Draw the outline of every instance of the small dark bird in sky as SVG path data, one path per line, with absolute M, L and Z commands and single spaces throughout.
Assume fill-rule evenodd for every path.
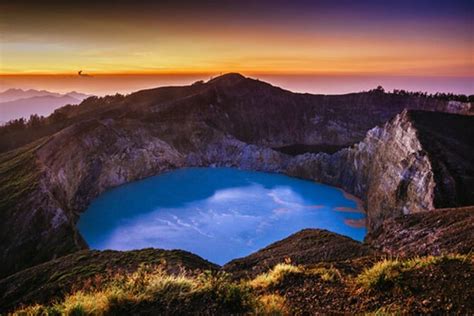
M 93 77 L 90 75 L 85 73 L 84 74 L 82 70 L 79 70 L 78 72 L 78 76 L 85 77 Z

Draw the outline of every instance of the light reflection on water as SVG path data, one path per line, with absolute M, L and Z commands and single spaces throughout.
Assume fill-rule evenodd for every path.
M 87 211 L 82 215 L 78 224 L 79 230 L 92 249 L 130 250 L 151 247 L 169 249 L 182 249 L 190 251 L 218 264 L 223 264 L 232 259 L 247 255 L 304 228 L 322 228 L 362 240 L 366 232 L 365 227 L 350 224 L 364 219 L 364 214 L 355 211 L 356 203 L 346 198 L 341 191 L 335 188 L 313 182 L 288 177 L 283 175 L 240 170 L 229 168 L 190 168 L 177 170 L 124 185 L 106 192 L 93 201 Z

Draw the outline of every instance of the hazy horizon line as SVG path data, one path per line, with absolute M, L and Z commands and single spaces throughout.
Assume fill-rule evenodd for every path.
M 367 91 L 381 85 L 389 92 L 393 89 L 411 91 L 425 91 L 429 93 L 439 92 L 470 95 L 474 93 L 474 76 L 419 75 L 356 73 L 267 73 L 241 72 L 202 72 L 134 73 L 98 73 L 83 71 L 86 76 L 81 76 L 76 73 L 37 74 L 0 74 L 0 89 L 5 90 L 12 88 L 48 90 L 63 93 L 71 91 L 78 91 L 95 95 L 108 95 L 117 93 L 126 94 L 136 91 L 165 86 L 178 86 L 189 85 L 197 81 L 206 81 L 228 73 L 239 73 L 248 78 L 259 80 L 290 91 L 300 93 L 325 94 L 340 94 Z
M 264 71 L 260 72 L 248 71 L 230 71 L 216 72 L 186 71 L 164 72 L 110 72 L 90 72 L 84 71 L 84 75 L 80 75 L 76 72 L 60 72 L 56 73 L 44 72 L 22 73 L 0 73 L 0 77 L 17 77 L 40 76 L 64 76 L 73 77 L 92 78 L 96 76 L 178 76 L 184 76 L 188 75 L 192 76 L 201 75 L 216 77 L 227 74 L 234 73 L 240 74 L 244 76 L 256 76 L 260 75 L 271 76 L 332 76 L 336 77 L 353 76 L 376 76 L 399 77 L 429 77 L 434 78 L 438 77 L 465 78 L 474 78 L 474 74 L 424 74 L 402 73 L 364 72 L 302 72 Z

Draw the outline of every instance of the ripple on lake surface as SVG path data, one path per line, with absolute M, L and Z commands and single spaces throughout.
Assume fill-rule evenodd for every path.
M 182 249 L 192 252 L 218 264 L 223 264 L 232 259 L 247 255 L 304 228 L 322 228 L 360 240 L 364 238 L 366 231 L 363 222 L 365 215 L 357 210 L 356 202 L 346 197 L 340 189 L 313 182 L 276 174 L 240 170 L 231 168 L 189 168 L 169 172 L 115 188 L 99 196 L 81 216 L 78 226 L 81 233 L 92 249 L 102 249 L 129 250 L 149 247 L 169 249 Z

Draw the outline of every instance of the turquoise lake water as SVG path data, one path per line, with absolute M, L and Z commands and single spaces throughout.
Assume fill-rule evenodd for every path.
M 279 174 L 246 171 L 230 168 L 188 168 L 169 172 L 115 188 L 100 195 L 81 216 L 78 225 L 80 232 L 92 249 L 130 250 L 151 247 L 158 248 L 187 250 L 215 263 L 222 264 L 239 257 L 245 256 L 304 228 L 323 228 L 361 241 L 364 237 L 367 229 L 360 225 L 366 215 L 356 210 L 356 202 L 345 197 L 342 191 L 332 187 Z

